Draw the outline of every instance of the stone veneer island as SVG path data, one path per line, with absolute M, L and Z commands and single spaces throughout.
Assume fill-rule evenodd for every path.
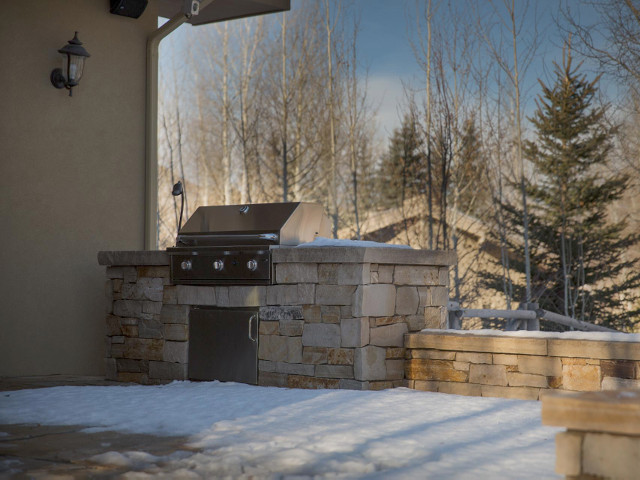
M 160 383 L 188 378 L 189 313 L 192 306 L 233 307 L 255 307 L 259 308 L 258 381 L 259 385 L 306 388 L 380 389 L 406 385 L 404 335 L 427 328 L 446 328 L 449 268 L 457 260 L 453 252 L 374 247 L 282 247 L 273 249 L 273 284 L 265 286 L 198 286 L 169 284 L 169 256 L 162 251 L 124 252 L 99 252 L 99 263 L 106 266 L 107 319 L 106 374 L 108 379 L 145 383 Z

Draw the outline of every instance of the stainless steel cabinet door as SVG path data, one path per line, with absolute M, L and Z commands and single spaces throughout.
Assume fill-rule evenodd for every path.
M 208 380 L 231 381 L 257 385 L 258 320 L 258 309 L 238 308 L 230 309 L 199 307 L 193 307 L 190 313 L 188 367 L 188 375 L 191 380 Z

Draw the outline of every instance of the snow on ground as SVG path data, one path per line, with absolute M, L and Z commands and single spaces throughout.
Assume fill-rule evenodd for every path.
M 554 338 L 576 340 L 585 340 L 615 342 L 629 342 L 640 343 L 640 334 L 636 334 L 620 332 L 569 331 L 563 332 L 537 331 L 528 331 L 524 330 L 510 331 L 495 330 L 491 329 L 465 330 L 450 329 L 448 330 L 436 329 L 425 329 L 421 331 L 425 333 L 444 334 L 450 334 L 496 336 L 502 336 L 528 338 Z
M 394 248 L 412 249 L 409 245 L 393 244 L 389 244 L 370 241 L 339 239 L 335 239 L 323 237 L 316 237 L 312 242 L 302 243 L 295 248 L 316 247 L 371 247 Z
M 178 451 L 166 457 L 157 457 L 144 452 L 105 452 L 92 458 L 95 463 L 130 467 L 127 478 L 147 478 L 148 474 L 185 478 L 239 477 L 274 478 L 303 475 L 317 478 L 436 479 L 534 479 L 559 478 L 554 472 L 554 436 L 560 429 L 541 426 L 539 402 L 461 396 L 397 389 L 376 392 L 333 390 L 299 390 L 249 386 L 241 384 L 212 382 L 175 382 L 162 386 L 61 387 L 5 392 L 0 397 L 0 424 L 37 423 L 48 425 L 88 425 L 87 432 L 105 430 L 162 435 L 190 435 L 190 446 L 198 451 Z

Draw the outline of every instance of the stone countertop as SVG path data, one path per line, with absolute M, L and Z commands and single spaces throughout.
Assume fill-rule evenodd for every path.
M 363 263 L 449 266 L 455 264 L 456 260 L 455 251 L 420 250 L 379 247 L 283 247 L 272 248 L 272 258 L 274 263 Z M 102 251 L 98 253 L 98 264 L 108 266 L 169 265 L 169 254 L 165 251 Z
M 145 266 L 149 265 L 158 266 L 168 266 L 170 263 L 169 256 L 166 251 L 157 250 L 155 251 L 100 251 L 97 256 L 99 265 L 108 266 Z
M 542 396 L 542 423 L 546 425 L 563 427 L 573 430 L 593 431 L 623 434 L 640 435 L 640 390 L 616 390 L 609 391 L 577 393 L 561 392 L 551 392 Z

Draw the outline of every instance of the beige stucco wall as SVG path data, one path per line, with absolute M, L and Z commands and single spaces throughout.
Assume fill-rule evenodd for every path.
M 147 35 L 157 27 L 156 5 L 152 0 L 141 18 L 133 19 L 109 14 L 109 0 L 41 0 L 28 2 L 8 1 L 0 4 L 0 162 L 0 375 L 77 374 L 99 374 L 103 373 L 104 341 L 104 268 L 98 265 L 96 255 L 99 250 L 139 249 L 143 247 L 144 196 L 145 52 Z M 70 98 L 67 91 L 54 89 L 49 80 L 50 71 L 61 63 L 57 50 L 72 38 L 76 29 L 90 54 L 81 83 Z

